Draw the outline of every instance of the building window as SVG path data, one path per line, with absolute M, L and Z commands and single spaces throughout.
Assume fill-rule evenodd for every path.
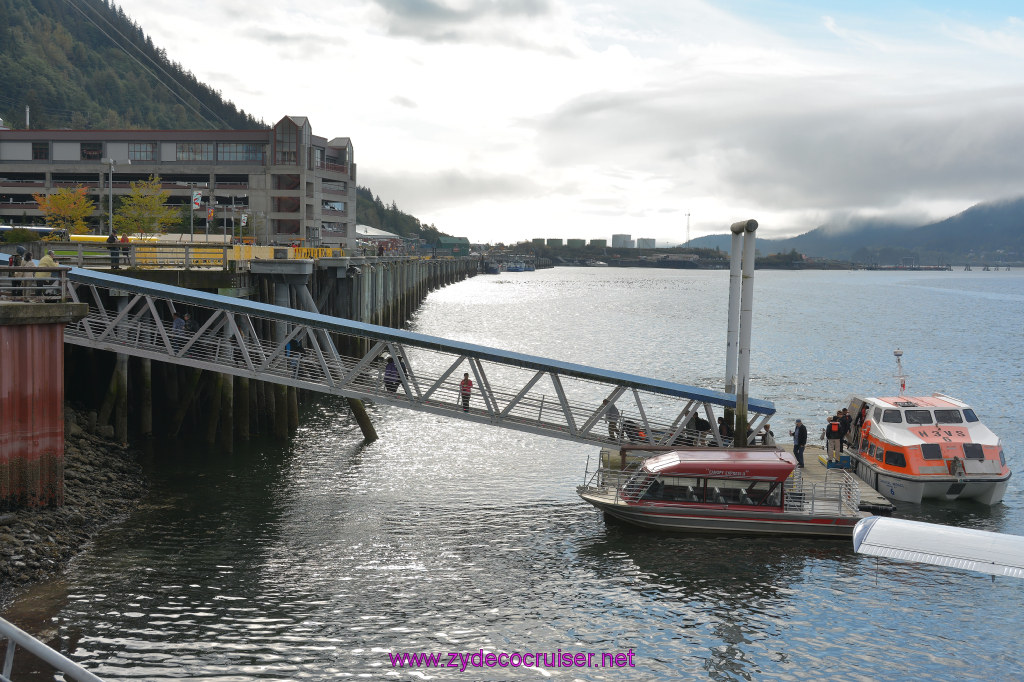
M 176 161 L 214 161 L 214 143 L 178 143 L 176 146 Z
M 99 142 L 82 142 L 80 149 L 80 159 L 86 161 L 99 161 L 103 155 L 103 144 Z
M 286 120 L 279 124 L 275 131 L 275 163 L 279 165 L 295 165 L 298 161 L 298 146 L 297 129 L 294 124 Z
M 249 161 L 263 163 L 265 158 L 264 145 L 257 143 L 222 143 L 218 145 L 218 159 L 221 161 Z
M 32 160 L 49 160 L 49 144 L 45 142 L 32 142 Z
M 128 159 L 134 161 L 156 161 L 156 143 L 152 142 L 144 142 L 142 143 L 129 143 L 128 148 Z

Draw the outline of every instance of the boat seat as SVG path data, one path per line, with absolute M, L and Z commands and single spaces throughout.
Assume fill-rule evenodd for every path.
M 748 505 L 754 505 L 754 503 L 752 499 L 745 493 L 743 493 L 741 497 L 741 504 Z

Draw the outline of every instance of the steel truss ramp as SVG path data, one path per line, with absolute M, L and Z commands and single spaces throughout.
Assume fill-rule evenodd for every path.
M 736 396 L 712 390 L 564 362 L 308 312 L 76 268 L 68 276 L 70 300 L 89 304 L 89 316 L 67 327 L 64 338 L 67 343 L 369 401 L 578 442 L 606 446 L 626 443 L 660 445 L 707 443 L 726 444 L 714 428 L 702 434 L 694 428 L 702 419 L 716 426 L 715 410 L 736 407 Z M 750 428 L 754 433 L 775 410 L 771 401 L 749 401 Z M 175 332 L 171 320 L 175 312 L 190 311 L 198 327 Z M 466 373 L 474 383 L 468 411 L 463 411 L 458 386 Z M 605 398 L 621 415 L 613 429 L 607 421 Z M 397 377 L 385 378 L 385 357 L 396 358 Z

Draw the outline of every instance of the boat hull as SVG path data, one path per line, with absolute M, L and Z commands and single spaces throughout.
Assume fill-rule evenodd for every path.
M 630 504 L 600 491 L 589 492 L 582 489 L 579 493 L 583 499 L 610 516 L 634 525 L 663 531 L 707 533 L 728 533 L 758 535 L 793 536 L 851 537 L 854 527 L 859 520 L 870 515 L 846 516 L 812 515 L 796 513 L 760 511 L 710 507 L 696 507 L 651 503 Z
M 1010 476 L 1003 478 L 959 478 L 951 476 L 938 476 L 920 477 L 896 475 L 873 466 L 860 457 L 854 456 L 856 474 L 882 495 L 894 501 L 919 504 L 924 500 L 950 501 L 955 500 L 973 500 L 986 505 L 995 505 L 1001 501 L 1007 489 Z

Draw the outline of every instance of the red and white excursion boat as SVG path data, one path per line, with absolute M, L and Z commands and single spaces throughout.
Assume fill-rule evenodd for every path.
M 1002 501 L 1011 476 L 999 438 L 983 424 L 969 404 L 938 392 L 926 397 L 904 395 L 905 379 L 900 361 L 902 351 L 896 350 L 901 390 L 898 397 L 853 397 L 848 408 L 854 420 L 846 439 L 851 445 L 851 454 L 856 474 L 884 496 L 896 501 L 919 503 L 924 499 L 951 500 L 968 499 L 989 505 Z
M 631 449 L 630 454 L 651 454 L 622 468 L 600 467 L 576 490 L 583 499 L 609 515 L 638 526 L 673 531 L 850 537 L 856 523 L 871 514 L 859 511 L 860 489 L 848 472 L 840 469 L 829 470 L 825 482 L 805 483 L 793 455 L 780 449 L 685 448 L 654 454 Z

